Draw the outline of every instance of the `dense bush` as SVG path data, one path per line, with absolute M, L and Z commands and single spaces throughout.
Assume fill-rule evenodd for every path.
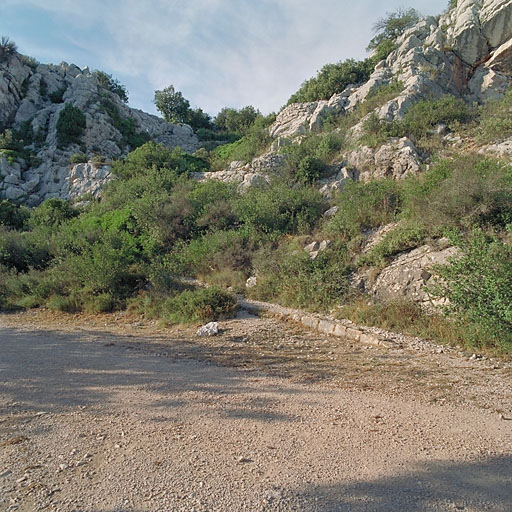
M 325 209 L 325 203 L 320 193 L 315 188 L 306 186 L 298 186 L 291 188 L 286 182 L 277 182 L 268 188 L 251 188 L 235 202 L 234 207 L 235 212 L 245 228 L 256 236 L 260 234 L 277 236 L 284 233 L 305 233 L 313 228 Z
M 423 139 L 430 137 L 435 133 L 435 128 L 441 124 L 445 124 L 448 128 L 455 130 L 461 125 L 471 121 L 475 118 L 476 114 L 463 100 L 447 95 L 437 100 L 423 100 L 413 105 L 408 111 L 402 120 L 388 121 L 380 119 L 374 112 L 365 120 L 363 127 L 363 134 L 361 142 L 372 147 L 382 144 L 389 137 L 408 137 L 416 141 L 421 145 Z
M 394 221 L 401 210 L 402 202 L 400 184 L 390 179 L 367 182 L 348 182 L 338 196 L 337 201 L 339 210 L 335 216 L 326 223 L 324 230 L 327 236 L 347 242 L 359 237 L 361 233 L 388 223 Z
M 207 322 L 232 316 L 237 306 L 236 300 L 234 296 L 215 287 L 203 288 L 192 291 L 185 291 L 165 301 L 162 308 L 162 318 L 172 323 L 184 323 Z
M 122 137 L 120 144 L 123 146 L 129 146 L 131 150 L 137 148 L 150 140 L 150 136 L 145 132 L 138 132 L 135 120 L 131 118 L 122 118 L 119 108 L 114 102 L 107 98 L 103 97 L 100 102 L 100 105 L 103 111 L 108 114 L 114 127 L 121 133 Z
M 404 215 L 427 227 L 432 234 L 438 234 L 444 229 L 470 230 L 474 226 L 502 229 L 512 222 L 512 169 L 507 165 L 494 159 L 472 154 L 440 161 L 421 177 L 406 181 L 404 189 L 405 200 Z
M 32 227 L 56 227 L 68 220 L 78 215 L 78 212 L 66 201 L 59 199 L 54 198 L 46 200 L 40 205 L 31 211 L 29 222 Z
M 7 200 L 2 200 L 0 203 L 0 225 L 4 226 L 9 229 L 22 230 L 24 229 L 30 215 L 30 210 L 26 207 L 15 204 Z
M 474 117 L 474 113 L 463 100 L 450 95 L 446 95 L 437 100 L 424 100 L 415 104 L 409 109 L 402 122 L 402 129 L 405 134 L 412 137 L 419 138 L 428 134 L 438 125 L 442 123 L 447 125 L 450 129 L 456 129 L 461 123 L 465 123 L 469 121 Z
M 58 141 L 61 146 L 66 146 L 72 143 L 79 143 L 83 132 L 86 126 L 86 118 L 82 111 L 77 107 L 73 106 L 68 102 L 60 112 L 56 127 Z
M 0 225 L 0 265 L 8 269 L 14 269 L 20 272 L 25 272 L 31 268 L 43 268 L 49 260 L 48 248 L 41 244 L 27 233 L 7 230 Z
M 128 154 L 126 158 L 115 162 L 113 168 L 113 172 L 119 176 L 125 179 L 154 172 L 172 172 L 177 175 L 206 170 L 208 167 L 208 163 L 202 159 L 186 153 L 179 147 L 172 149 L 160 144 L 151 141 L 144 144 Z
M 490 142 L 503 140 L 512 136 L 512 88 L 509 88 L 503 98 L 498 101 L 490 101 L 482 108 L 480 121 L 476 133 L 477 139 L 481 142 Z
M 329 99 L 333 94 L 342 92 L 349 84 L 358 84 L 367 80 L 374 68 L 376 62 L 375 59 L 370 58 L 362 61 L 357 61 L 353 59 L 349 59 L 333 64 L 327 64 L 323 66 L 316 76 L 304 82 L 296 93 L 291 96 L 287 102 L 287 105 L 294 103 L 309 102 Z
M 218 113 L 214 120 L 215 127 L 218 131 L 236 134 L 240 136 L 244 135 L 254 123 L 257 117 L 261 116 L 260 112 L 250 105 L 239 110 L 232 108 L 225 107 Z
M 275 120 L 275 115 L 272 114 L 265 117 L 261 116 L 257 117 L 254 122 L 247 130 L 244 136 L 238 140 L 232 143 L 219 146 L 212 153 L 212 168 L 217 169 L 222 168 L 230 162 L 236 160 L 248 162 L 265 151 L 270 145 L 272 140 L 269 134 L 268 128 Z
M 335 304 L 345 300 L 349 289 L 349 263 L 348 252 L 343 244 L 335 244 L 324 251 L 320 252 L 315 259 L 311 259 L 310 254 L 302 249 L 301 245 L 293 243 L 285 242 L 276 249 L 266 245 L 255 258 L 254 263 L 255 271 L 258 277 L 256 286 L 249 290 L 250 295 L 256 299 L 275 301 L 288 306 L 304 308 L 319 311 L 326 311 Z
M 311 135 L 302 139 L 300 144 L 291 144 L 283 148 L 282 151 L 287 157 L 286 164 L 286 168 L 290 176 L 300 182 L 305 183 L 312 183 L 319 179 L 332 159 L 339 151 L 343 144 L 344 136 L 337 132 L 330 132 L 330 133 L 319 135 Z
M 437 272 L 441 280 L 431 290 L 434 296 L 447 298 L 449 302 L 445 308 L 446 312 L 465 324 L 467 339 L 480 347 L 497 348 L 504 351 L 512 349 L 512 247 L 494 237 L 488 238 L 482 231 L 476 230 L 467 241 L 459 237 L 458 243 L 461 249 L 461 254 L 446 265 L 437 267 Z

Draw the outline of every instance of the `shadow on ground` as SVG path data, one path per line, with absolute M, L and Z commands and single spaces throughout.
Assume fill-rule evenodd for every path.
M 167 357 L 157 357 L 159 350 L 171 350 L 173 340 L 169 340 L 166 346 L 160 344 L 150 346 L 150 351 L 144 349 L 145 343 L 137 343 L 133 337 L 98 332 L 90 333 L 65 333 L 49 331 L 27 331 L 16 329 L 0 328 L 0 396 L 6 403 L 17 404 L 24 410 L 43 411 L 56 413 L 79 407 L 101 405 L 110 402 L 116 403 L 116 393 L 128 389 L 142 389 L 154 397 L 154 403 L 149 403 L 157 413 L 161 410 L 178 407 L 191 398 L 190 392 L 202 392 L 201 404 L 206 405 L 226 395 L 252 392 L 246 372 L 223 368 L 203 362 L 182 359 L 180 354 L 166 353 Z M 298 420 L 273 409 L 272 392 L 297 393 L 293 386 L 276 388 L 258 389 L 258 396 L 226 409 L 224 415 L 231 417 L 245 417 L 265 422 L 274 421 L 292 422 Z
M 477 462 L 465 463 L 431 462 L 417 465 L 400 475 L 346 484 L 337 484 L 326 486 L 313 486 L 305 490 L 294 491 L 289 496 L 289 510 L 299 510 L 321 512 L 399 512 L 455 511 L 478 512 L 476 511 L 512 512 L 512 457 L 492 457 Z

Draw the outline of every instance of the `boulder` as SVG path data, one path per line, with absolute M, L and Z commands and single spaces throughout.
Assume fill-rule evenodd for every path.
M 407 137 L 402 138 L 391 138 L 387 143 L 376 149 L 363 146 L 345 155 L 345 160 L 346 166 L 352 169 L 354 176 L 366 181 L 375 178 L 391 177 L 398 180 L 402 179 L 411 174 L 418 173 L 421 169 L 421 158 L 415 146 Z
M 457 255 L 457 248 L 447 246 L 448 242 L 443 239 L 438 247 L 430 245 L 423 246 L 398 256 L 386 267 L 380 273 L 375 282 L 367 291 L 375 300 L 387 302 L 395 300 L 405 300 L 416 303 L 428 310 L 440 304 L 432 302 L 425 288 L 432 278 L 431 267 L 434 265 L 447 263 L 449 259 Z
M 197 335 L 201 337 L 218 335 L 219 331 L 219 326 L 217 322 L 211 322 L 201 327 L 197 330 Z

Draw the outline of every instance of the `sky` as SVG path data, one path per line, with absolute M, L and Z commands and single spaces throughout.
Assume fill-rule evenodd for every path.
M 63 61 L 96 70 L 103 70 L 121 82 L 128 89 L 130 106 L 156 114 L 153 102 L 154 92 L 171 84 L 187 98 L 193 108 L 199 107 L 213 116 L 223 107 L 240 108 L 251 104 L 265 114 L 278 110 L 299 87 L 303 81 L 313 76 L 323 65 L 350 58 L 361 59 L 367 56 L 365 48 L 372 36 L 372 25 L 380 18 L 400 7 L 413 7 L 426 16 L 440 14 L 448 4 L 448 0 L 417 0 L 406 5 L 402 1 L 356 0 L 44 0 L 0 0 L 0 36 L 7 36 L 16 43 L 20 52 L 33 57 L 42 63 L 59 63 Z

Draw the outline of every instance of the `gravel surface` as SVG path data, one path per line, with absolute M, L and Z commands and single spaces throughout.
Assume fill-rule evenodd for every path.
M 220 323 L 221 335 L 200 339 L 193 328 L 165 329 L 125 314 L 85 317 L 35 312 L 0 316 L 0 511 L 26 511 L 264 511 L 512 511 L 512 418 L 512 376 L 509 364 L 450 353 L 434 353 L 401 347 L 389 349 L 356 345 L 342 339 L 305 331 L 291 324 L 244 314 L 237 319 Z

